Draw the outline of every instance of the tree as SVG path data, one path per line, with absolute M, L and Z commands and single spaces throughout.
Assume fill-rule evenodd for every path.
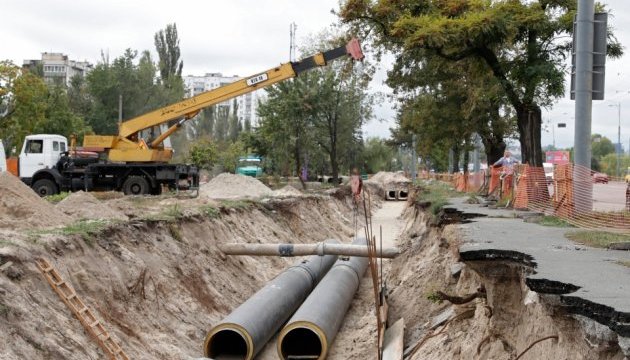
M 395 154 L 392 148 L 386 144 L 386 142 L 382 139 L 373 137 L 367 139 L 364 144 L 364 148 L 362 154 L 362 158 L 365 165 L 364 171 L 371 173 L 375 173 L 379 171 L 389 171 L 393 170 L 392 160 L 395 158 Z
M 592 157 L 599 159 L 607 155 L 615 152 L 615 147 L 611 140 L 606 137 L 599 134 L 593 134 L 591 137 L 591 141 Z
M 357 31 L 367 34 L 374 30 L 372 37 L 376 46 L 404 54 L 422 49 L 447 61 L 455 62 L 471 58 L 482 60 L 501 86 L 502 91 L 515 112 L 523 161 L 534 166 L 542 166 L 543 159 L 540 141 L 541 129 L 541 107 L 550 106 L 554 99 L 564 94 L 564 62 L 571 44 L 561 38 L 571 33 L 576 7 L 575 1 L 553 0 L 523 1 L 479 1 L 473 0 L 420 2 L 412 0 L 395 1 L 385 0 L 372 1 L 360 0 L 349 0 L 343 6 L 340 15 L 344 21 L 354 24 Z M 622 56 L 622 48 L 610 31 L 608 53 L 612 57 Z
M 218 150 L 216 144 L 210 139 L 205 138 L 195 142 L 190 148 L 185 160 L 195 165 L 201 169 L 211 170 L 213 166 L 214 166 L 218 159 Z
M 63 135 L 68 137 L 72 134 L 82 135 L 88 130 L 81 116 L 71 109 L 68 96 L 64 86 L 52 85 L 48 86 L 44 83 L 43 79 L 27 70 L 21 70 L 8 62 L 1 62 L 0 67 L 0 83 L 4 84 L 0 90 L 0 103 L 2 107 L 0 114 L 0 136 L 8 149 L 15 148 L 20 149 L 25 136 L 36 133 L 50 133 Z
M 183 61 L 180 60 L 180 52 L 179 41 L 176 24 L 168 24 L 165 29 L 157 32 L 154 37 L 155 46 L 159 59 L 159 64 L 160 76 L 163 82 L 169 87 L 170 86 L 169 82 L 174 78 L 181 78 L 183 66 Z

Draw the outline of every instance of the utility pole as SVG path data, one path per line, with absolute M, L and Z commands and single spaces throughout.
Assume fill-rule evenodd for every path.
M 617 107 L 618 113 L 618 141 L 616 147 L 616 177 L 620 177 L 620 167 L 621 145 L 621 133 L 620 129 L 621 119 L 621 103 L 619 102 L 616 104 L 610 104 L 609 107 Z
M 122 94 L 119 94 L 119 99 L 118 118 L 119 125 L 122 124 L 122 111 L 123 99 Z
M 296 55 L 296 46 L 295 37 L 297 28 L 297 24 L 295 22 L 291 22 L 293 23 L 290 23 L 290 56 L 289 61 L 295 61 Z
M 591 159 L 591 143 L 590 138 L 591 134 L 592 114 L 593 82 L 594 19 L 594 0 L 578 0 L 575 49 L 576 64 L 575 79 L 575 123 L 574 146 L 574 158 L 575 162 L 574 181 L 575 207 L 578 212 L 587 212 L 592 210 L 592 185 L 590 177 Z

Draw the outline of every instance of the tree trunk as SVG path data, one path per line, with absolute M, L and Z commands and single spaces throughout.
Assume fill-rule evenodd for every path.
M 298 132 L 298 136 L 296 136 L 296 138 L 294 146 L 294 157 L 296 165 L 296 173 L 301 183 L 303 189 L 306 190 L 306 184 L 304 180 L 301 175 L 300 146 L 300 141 L 299 130 Z
M 522 163 L 525 163 L 535 167 L 543 167 L 543 159 L 541 143 L 541 132 L 542 116 L 540 107 L 532 104 L 528 105 L 524 104 L 516 107 L 518 128 L 519 132 L 522 156 Z
M 464 174 L 468 174 L 469 155 L 469 151 L 466 143 L 465 142 L 464 151 L 463 172 Z
M 487 159 L 488 166 L 490 166 L 500 159 L 502 157 L 506 147 L 505 141 L 504 143 L 503 139 L 503 135 L 499 137 L 492 135 L 488 137 L 482 137 L 482 141 L 484 145 L 485 152 Z
M 454 174 L 458 173 L 460 169 L 459 167 L 460 153 L 460 148 L 459 144 L 455 144 L 453 147 L 453 162 L 452 166 L 453 166 L 452 170 Z

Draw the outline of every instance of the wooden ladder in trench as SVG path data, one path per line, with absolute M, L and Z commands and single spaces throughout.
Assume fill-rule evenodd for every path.
M 65 281 L 54 267 L 46 260 L 39 257 L 36 261 L 37 266 L 53 289 L 81 323 L 90 336 L 94 339 L 104 352 L 108 355 L 111 360 L 129 360 L 129 358 L 117 342 L 112 338 L 107 330 L 104 326 L 78 296 L 75 290 Z

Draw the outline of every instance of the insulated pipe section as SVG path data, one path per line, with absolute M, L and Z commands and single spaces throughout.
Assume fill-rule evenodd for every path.
M 313 256 L 295 264 L 280 274 L 210 330 L 205 340 L 204 347 L 205 356 L 216 360 L 225 359 L 251 360 L 281 327 L 307 297 L 336 261 L 338 256 L 328 255 L 326 256 Z
M 277 344 L 277 350 L 281 359 L 325 359 L 354 296 L 359 287 L 360 281 L 368 265 L 368 259 L 364 257 L 352 257 L 339 259 L 332 268 L 280 332 Z M 366 246 L 365 238 L 358 238 L 353 244 Z
M 218 247 L 225 255 L 242 255 L 265 256 L 276 256 L 285 257 L 314 255 L 331 255 L 368 257 L 368 248 L 364 245 L 338 244 L 327 242 L 313 244 L 263 244 L 235 243 L 219 244 Z M 383 258 L 394 258 L 400 254 L 400 249 L 393 247 L 389 247 L 381 249 L 377 249 L 375 256 Z

